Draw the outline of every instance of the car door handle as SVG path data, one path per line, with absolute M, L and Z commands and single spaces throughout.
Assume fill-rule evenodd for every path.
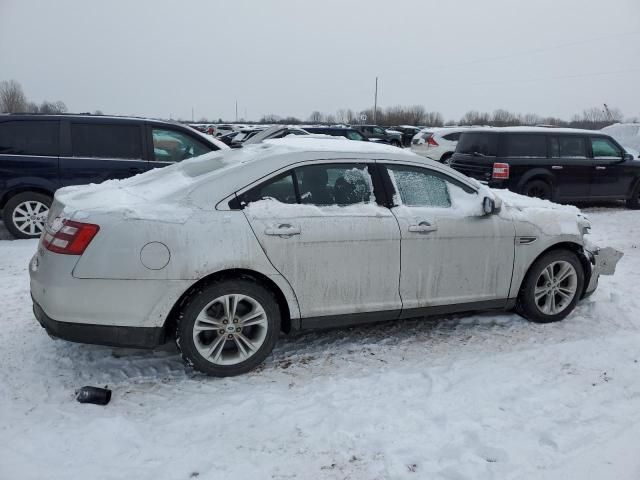
M 408 229 L 410 231 L 408 232 L 421 233 L 427 233 L 432 232 L 437 230 L 437 226 L 425 221 L 423 221 L 415 225 L 410 225 Z
M 607 167 L 605 166 L 595 166 L 595 169 L 598 170 L 606 170 Z
M 553 165 L 551 168 L 555 170 L 562 170 L 563 168 L 563 166 L 557 165 Z
M 293 226 L 289 224 L 281 224 L 276 227 L 269 227 L 265 229 L 265 234 L 268 235 L 287 237 L 294 235 L 298 235 L 302 232 L 299 226 Z

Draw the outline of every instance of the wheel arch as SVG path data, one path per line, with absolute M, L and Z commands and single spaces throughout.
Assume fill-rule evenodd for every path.
M 292 318 L 291 311 L 291 307 L 297 308 L 297 306 L 290 306 L 286 296 L 280 287 L 270 278 L 266 275 L 249 269 L 237 268 L 232 269 L 226 269 L 212 273 L 198 280 L 185 291 L 174 304 L 166 318 L 163 327 L 165 334 L 165 338 L 172 337 L 176 328 L 180 309 L 184 304 L 188 297 L 194 293 L 197 289 L 214 282 L 225 280 L 246 278 L 252 280 L 266 288 L 274 294 L 281 312 L 281 329 L 284 333 L 288 333 L 299 328 L 300 318 Z
M 524 274 L 521 279 L 516 293 L 519 295 L 532 267 L 537 260 L 551 251 L 560 250 L 567 250 L 573 252 L 579 260 L 583 268 L 584 276 L 584 281 L 583 290 L 580 296 L 583 297 L 590 280 L 592 272 L 590 261 L 584 251 L 584 246 L 576 242 L 568 241 L 561 241 L 548 247 L 532 259 L 529 263 Z
M 32 192 L 45 195 L 53 199 L 55 193 L 46 187 L 34 185 L 24 185 L 15 187 L 4 193 L 0 198 L 0 209 L 3 209 L 9 200 L 15 196 L 23 193 Z
M 540 180 L 544 181 L 549 184 L 553 191 L 556 182 L 553 174 L 547 170 L 543 168 L 534 168 L 534 169 L 527 171 L 520 179 L 517 185 L 517 191 L 521 192 L 525 185 L 530 182 L 536 180 Z

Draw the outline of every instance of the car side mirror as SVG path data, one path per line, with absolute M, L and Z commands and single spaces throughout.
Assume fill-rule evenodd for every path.
M 497 196 L 495 200 L 487 196 L 483 197 L 483 212 L 485 215 L 489 215 L 497 213 L 501 210 L 502 202 Z
M 634 158 L 632 154 L 628 153 L 624 153 L 622 157 L 622 160 L 625 161 L 632 161 Z

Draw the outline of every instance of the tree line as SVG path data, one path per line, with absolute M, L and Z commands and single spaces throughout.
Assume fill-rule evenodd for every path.
M 282 117 L 274 114 L 265 115 L 257 122 L 250 122 L 242 118 L 240 123 L 277 124 L 288 124 L 295 125 L 304 123 L 321 124 L 349 124 L 376 123 L 383 126 L 392 126 L 407 125 L 437 127 L 452 125 L 523 126 L 546 125 L 592 129 L 600 129 L 608 125 L 623 121 L 624 117 L 620 109 L 604 106 L 586 109 L 567 120 L 555 117 L 546 117 L 536 114 L 521 114 L 498 108 L 492 112 L 468 111 L 458 120 L 449 120 L 445 122 L 441 112 L 428 111 L 421 105 L 405 106 L 397 105 L 385 108 L 378 108 L 374 114 L 373 109 L 357 110 L 345 108 L 329 114 L 314 110 L 305 121 L 291 115 Z M 49 114 L 66 113 L 68 109 L 63 101 L 52 102 L 45 100 L 39 104 L 28 100 L 20 84 L 16 80 L 0 81 L 0 113 L 38 113 Z M 200 123 L 215 123 L 202 118 Z M 628 121 L 639 122 L 638 118 L 628 119 Z M 93 113 L 97 115 L 103 114 L 99 109 Z
M 532 113 L 524 114 L 517 113 L 502 109 L 498 109 L 491 112 L 483 112 L 472 110 L 465 113 L 460 119 L 444 121 L 444 117 L 440 112 L 428 111 L 421 105 L 405 106 L 398 105 L 384 109 L 378 108 L 374 117 L 373 109 L 357 111 L 350 109 L 341 109 L 333 114 L 328 114 L 318 111 L 312 111 L 306 122 L 294 117 L 279 117 L 275 115 L 267 115 L 262 117 L 258 123 L 270 123 L 293 124 L 307 123 L 318 124 L 345 124 L 374 123 L 384 126 L 395 126 L 406 125 L 436 127 L 459 125 L 467 126 L 474 125 L 494 126 L 498 127 L 507 126 L 524 126 L 547 125 L 576 128 L 599 129 L 611 124 L 624 121 L 624 117 L 620 109 L 605 106 L 586 109 L 575 115 L 569 120 L 551 116 L 547 117 Z M 639 118 L 633 118 L 626 121 L 638 122 Z
M 65 113 L 68 111 L 64 102 L 60 101 L 52 102 L 45 100 L 39 104 L 33 101 L 29 101 L 23 90 L 21 85 L 16 80 L 0 81 L 0 112 L 5 113 L 33 113 L 54 114 Z

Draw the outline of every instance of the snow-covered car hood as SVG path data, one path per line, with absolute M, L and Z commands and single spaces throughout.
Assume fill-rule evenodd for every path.
M 581 235 L 587 232 L 590 227 L 590 223 L 587 217 L 575 206 L 559 204 L 546 200 L 526 196 L 502 189 L 491 189 L 494 194 L 502 200 L 502 214 L 510 216 L 516 221 L 532 224 L 547 235 Z

